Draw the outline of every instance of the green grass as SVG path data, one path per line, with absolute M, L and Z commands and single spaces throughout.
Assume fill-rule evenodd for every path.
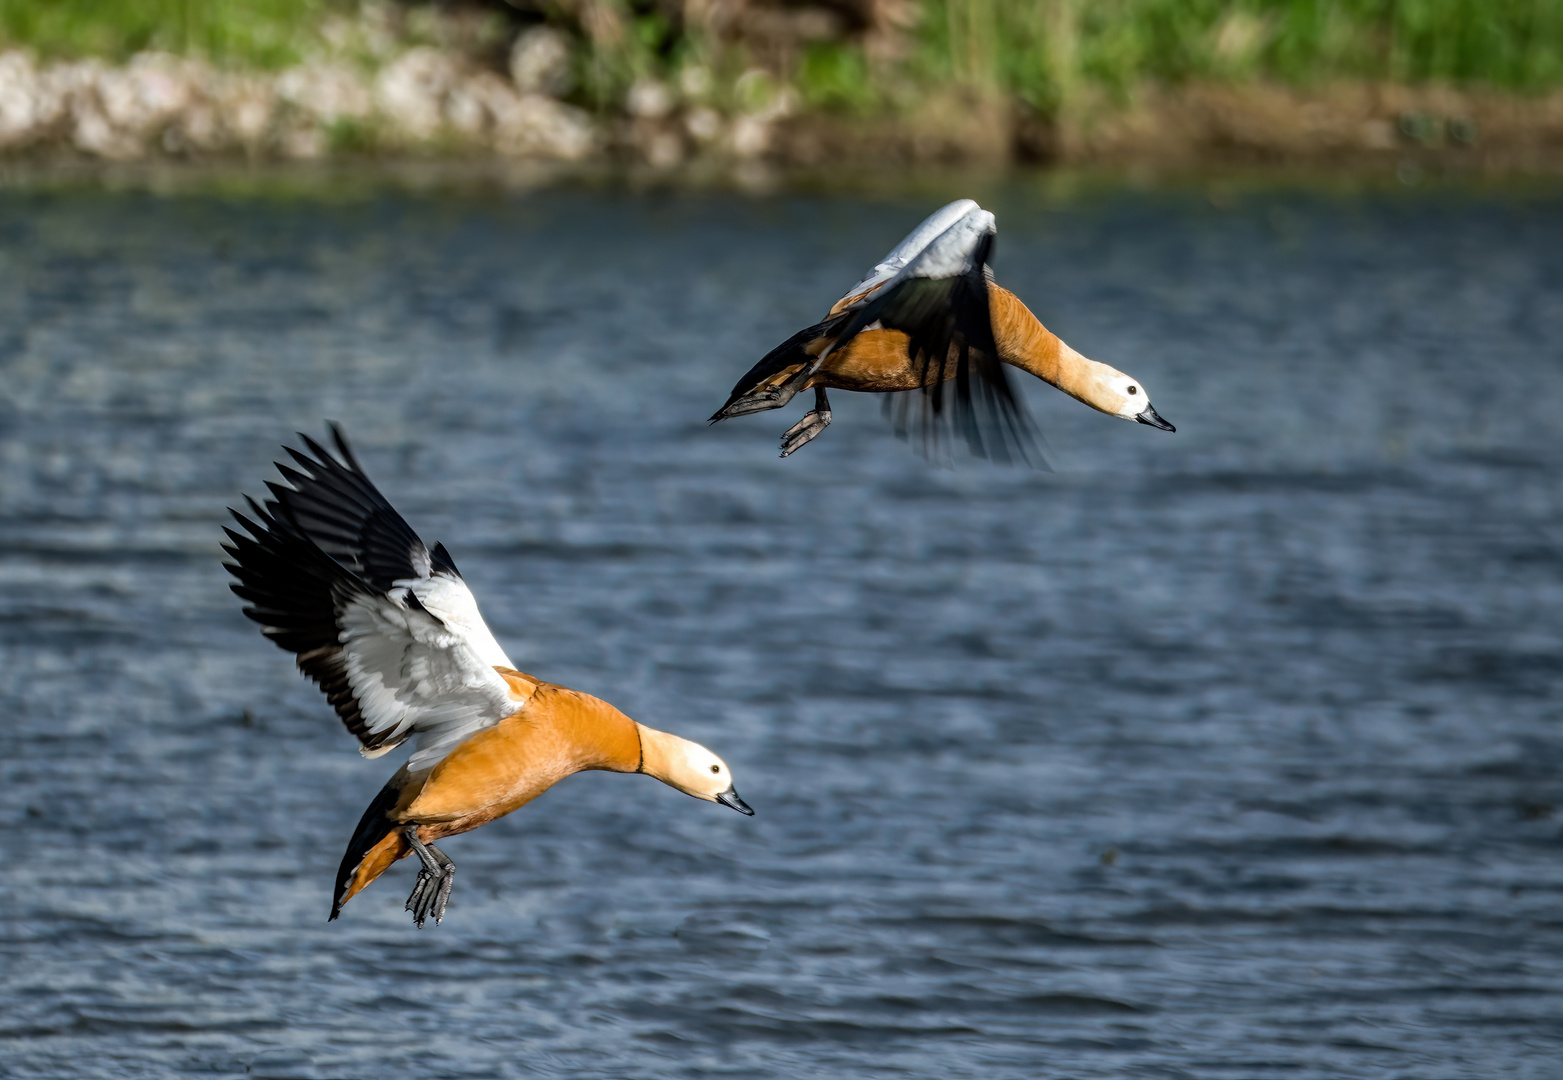
M 300 47 L 311 39 L 322 18 L 332 10 L 351 11 L 353 6 L 339 0 L 0 0 L 0 44 L 29 47 L 45 57 L 77 58 L 91 56 L 117 60 L 149 48 L 203 56 L 220 63 L 266 68 L 285 66 L 298 58 Z
M 895 106 L 929 89 L 954 86 L 1013 96 L 1044 112 L 1058 111 L 1085 88 L 1122 95 L 1145 81 L 1274 79 L 1304 85 L 1337 78 L 1446 82 L 1528 92 L 1563 86 L 1563 0 L 923 0 L 912 58 L 899 62 L 871 61 L 851 39 L 810 43 L 798 52 L 789 75 L 805 104 L 814 109 L 862 115 Z M 202 56 L 227 65 L 276 68 L 295 61 L 311 45 L 326 14 L 356 12 L 356 0 L 0 0 L 0 46 L 26 46 L 43 56 L 121 59 L 148 47 Z M 647 73 L 673 78 L 683 64 L 698 61 L 728 84 L 743 70 L 743 44 L 724 49 L 684 34 L 654 0 L 601 0 L 598 6 L 613 13 L 619 29 L 582 49 L 581 95 L 599 108 L 611 108 L 634 78 Z M 575 9 L 552 1 L 542 6 L 557 13 Z
M 885 89 L 899 77 L 926 88 L 955 85 L 986 93 L 1005 92 L 1046 113 L 1056 112 L 1085 87 L 1121 96 L 1147 80 L 1174 84 L 1197 79 L 1236 82 L 1261 78 L 1304 86 L 1341 78 L 1488 86 L 1531 93 L 1563 85 L 1563 0 L 923 0 L 917 52 L 900 73 L 875 70 L 851 44 L 816 46 L 806 53 L 795 75 L 805 101 L 817 107 L 856 112 L 890 99 Z
M 816 42 L 806 47 L 800 58 L 797 80 L 805 104 L 812 108 L 859 114 L 870 112 L 882 102 L 883 94 L 875 84 L 862 50 L 841 42 Z
M 1192 79 L 1241 80 L 1262 77 L 1304 85 L 1332 78 L 1359 78 L 1414 82 L 1434 80 L 1531 92 L 1563 84 L 1563 0 L 926 0 L 918 63 L 925 78 L 1006 90 L 1040 108 L 1056 108 L 1084 83 L 1120 92 L 1147 80 L 1175 83 Z

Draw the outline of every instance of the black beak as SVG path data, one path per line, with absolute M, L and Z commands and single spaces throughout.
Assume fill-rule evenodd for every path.
M 748 816 L 753 816 L 754 812 L 738 795 L 733 787 L 716 796 L 716 801 L 737 811 Z
M 1164 420 L 1151 405 L 1147 404 L 1144 410 L 1139 413 L 1135 418 L 1138 423 L 1145 424 L 1169 432 L 1175 432 L 1176 428 L 1170 423 Z

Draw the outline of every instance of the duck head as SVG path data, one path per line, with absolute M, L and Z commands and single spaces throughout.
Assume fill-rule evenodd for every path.
M 754 811 L 737 795 L 730 769 L 722 759 L 702 745 L 675 735 L 642 726 L 640 730 L 642 746 L 642 760 L 641 771 L 695 798 L 721 804 L 746 815 L 753 815 Z
M 1069 392 L 1086 404 L 1105 413 L 1170 432 L 1177 430 L 1156 412 L 1142 383 L 1136 379 L 1104 363 L 1081 357 L 1084 369 L 1083 376 Z

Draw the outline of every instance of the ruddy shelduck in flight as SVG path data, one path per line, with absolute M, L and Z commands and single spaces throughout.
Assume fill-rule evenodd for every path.
M 1086 358 L 1048 331 L 1014 294 L 994 283 L 988 263 L 996 234 L 994 216 L 971 200 L 958 200 L 932 214 L 830 308 L 824 320 L 797 333 L 767 354 L 740 379 L 711 422 L 782 407 L 804 388 L 815 390 L 815 407 L 782 436 L 781 457 L 787 457 L 821 433 L 832 422 L 827 389 L 881 393 L 918 390 L 922 415 L 913 420 L 910 395 L 885 400 L 900 436 L 915 435 L 924 449 L 938 449 L 948 430 L 961 436 L 975 455 L 1000 460 L 1036 458 L 1032 424 L 1006 377 L 1005 364 L 1024 370 L 1101 412 L 1168 431 L 1176 430 L 1152 406 L 1142 382 L 1106 364 Z
M 330 919 L 335 920 L 346 902 L 408 853 L 422 864 L 406 906 L 420 928 L 429 916 L 442 921 L 454 878 L 454 864 L 434 843 L 515 811 L 569 775 L 589 769 L 648 774 L 689 795 L 752 815 L 736 791 L 728 765 L 702 745 L 634 722 L 609 703 L 518 671 L 485 624 L 472 594 L 442 544 L 429 549 L 368 479 L 336 425 L 331 426 L 338 457 L 303 435 L 309 454 L 285 447 L 299 468 L 277 465 L 287 484 L 267 483 L 273 497 L 262 505 L 248 498 L 249 515 L 231 511 L 244 532 L 227 529 L 228 570 L 239 580 L 231 586 L 267 638 L 296 656 L 299 669 L 322 689 L 366 757 L 380 757 L 412 739 L 412 754 L 365 810 L 339 867 Z

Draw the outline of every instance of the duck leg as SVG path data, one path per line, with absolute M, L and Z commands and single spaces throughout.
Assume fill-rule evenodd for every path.
M 790 455 L 817 436 L 831 423 L 831 412 L 825 386 L 815 386 L 815 407 L 783 434 L 781 445 L 782 451 L 780 456 L 784 458 Z
M 417 836 L 418 824 L 412 823 L 404 827 L 403 834 L 422 863 L 416 883 L 406 903 L 405 910 L 412 912 L 416 926 L 421 929 L 427 917 L 432 914 L 437 925 L 442 922 L 446 907 L 453 885 L 455 867 L 453 861 L 434 845 L 425 843 Z

